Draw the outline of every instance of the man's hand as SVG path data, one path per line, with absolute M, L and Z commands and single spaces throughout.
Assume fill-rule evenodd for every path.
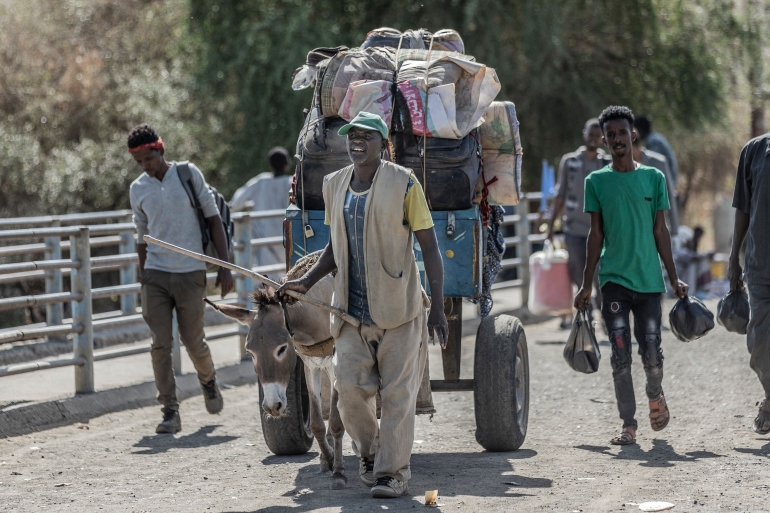
M 573 305 L 578 310 L 582 310 L 589 307 L 592 291 L 592 285 L 581 287 L 576 296 Z
M 434 343 L 438 341 L 442 349 L 446 348 L 448 336 L 448 323 L 444 312 L 443 303 L 441 304 L 435 303 L 431 306 L 427 322 L 429 335 L 433 339 Z
M 292 290 L 298 292 L 302 294 L 306 294 L 310 287 L 308 287 L 303 278 L 298 279 L 285 282 L 275 293 L 275 297 L 280 301 L 284 293 L 288 290 Z
M 232 275 L 230 270 L 225 268 L 220 267 L 217 274 L 217 278 L 215 284 L 216 287 L 221 287 L 221 298 L 223 298 L 232 291 L 233 287 L 233 280 Z
M 675 294 L 681 299 L 683 299 L 687 297 L 689 290 L 689 286 L 681 280 L 677 279 L 671 281 L 671 285 L 674 290 Z
M 730 291 L 743 290 L 745 286 L 741 278 L 743 271 L 742 267 L 738 262 L 734 262 L 730 261 L 727 272 L 727 276 L 729 280 L 730 284 Z

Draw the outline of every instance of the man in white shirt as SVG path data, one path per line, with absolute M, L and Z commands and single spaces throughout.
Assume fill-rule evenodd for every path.
M 145 124 L 133 128 L 128 137 L 128 150 L 144 172 L 130 185 L 130 200 L 138 236 L 138 252 L 141 275 L 142 314 L 151 332 L 153 340 L 151 355 L 159 401 L 163 406 L 163 420 L 156 428 L 156 433 L 175 433 L 182 430 L 172 362 L 172 314 L 176 308 L 181 341 L 185 346 L 197 372 L 208 413 L 217 414 L 223 409 L 223 400 L 216 381 L 215 370 L 209 348 L 204 337 L 203 324 L 205 308 L 203 300 L 206 290 L 206 264 L 200 261 L 155 245 L 148 247 L 143 238 L 148 235 L 195 252 L 203 253 L 203 239 L 198 214 L 180 178 L 177 163 L 164 160 L 165 146 L 155 130 Z M 208 225 L 208 229 L 219 255 L 228 255 L 225 230 L 214 197 L 197 167 L 192 164 L 180 164 L 189 166 L 189 188 L 195 195 Z M 223 297 L 232 289 L 233 280 L 229 270 L 220 267 L 217 279 Z
M 284 147 L 275 147 L 268 152 L 268 161 L 272 172 L 264 172 L 257 175 L 236 191 L 230 203 L 231 209 L 235 211 L 248 211 L 285 210 L 289 204 L 289 196 L 291 185 L 291 176 L 288 171 L 291 160 L 289 152 Z M 252 224 L 252 237 L 256 238 L 277 237 L 283 235 L 283 219 L 279 218 L 254 220 Z M 271 246 L 260 246 L 256 252 L 256 265 L 261 266 L 286 262 L 283 247 L 279 244 Z M 284 273 L 278 273 L 270 276 L 282 277 Z

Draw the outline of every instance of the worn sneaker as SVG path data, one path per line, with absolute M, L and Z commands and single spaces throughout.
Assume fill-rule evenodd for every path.
M 770 433 L 770 398 L 766 398 L 760 403 L 758 403 L 759 409 L 758 414 L 753 423 L 753 430 L 757 433 L 763 435 Z
M 371 489 L 371 496 L 374 498 L 396 498 L 404 495 L 408 493 L 408 486 L 407 482 L 401 481 L 389 476 L 377 478 L 376 484 Z
M 374 476 L 374 462 L 366 457 L 361 457 L 359 461 L 360 462 L 359 469 L 359 477 L 366 487 L 373 487 L 377 480 Z
M 181 431 L 181 420 L 178 411 L 164 408 L 163 411 L 163 420 L 156 428 L 156 433 L 168 433 L 173 434 Z
M 201 386 L 207 411 L 211 414 L 216 414 L 222 411 L 223 407 L 223 399 L 215 378 L 206 384 L 201 384 Z

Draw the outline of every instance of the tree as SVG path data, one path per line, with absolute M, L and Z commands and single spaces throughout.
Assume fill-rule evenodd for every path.
M 190 100 L 192 86 L 188 70 L 192 67 L 191 54 L 185 52 L 187 5 L 176 1 L 149 2 L 141 0 L 85 0 L 62 2 L 28 2 L 24 0 L 1 0 L 0 5 L 0 216 L 7 217 L 128 208 L 128 185 L 141 172 L 125 150 L 126 131 L 142 121 L 156 125 L 169 145 L 169 157 L 193 159 L 202 154 L 218 157 L 216 144 L 212 144 L 216 128 Z
M 764 81 L 765 75 L 764 56 L 766 36 L 765 38 L 767 18 L 766 14 L 768 9 L 767 2 L 760 0 L 747 0 L 746 5 L 746 30 L 745 46 L 747 59 L 747 75 L 751 92 L 751 138 L 756 137 L 766 133 L 764 108 L 768 94 Z
M 466 52 L 496 69 L 503 85 L 499 98 L 516 102 L 522 125 L 526 176 L 535 177 L 542 157 L 553 160 L 579 143 L 580 129 L 587 118 L 595 116 L 608 104 L 627 104 L 638 112 L 653 114 L 659 127 L 692 129 L 717 121 L 724 106 L 724 83 L 708 31 L 702 30 L 709 14 L 696 3 L 671 0 L 637 0 L 621 3 L 604 0 L 548 0 L 509 2 L 490 0 L 463 0 L 412 2 L 315 0 L 299 3 L 274 0 L 192 0 L 191 32 L 199 36 L 199 92 L 220 102 L 219 115 L 228 120 L 225 138 L 232 146 L 219 165 L 230 181 L 240 183 L 261 170 L 267 148 L 279 143 L 292 147 L 302 124 L 302 109 L 310 106 L 310 92 L 295 93 L 289 88 L 292 71 L 303 63 L 306 52 L 317 46 L 360 45 L 367 31 L 380 26 L 458 30 L 466 43 Z

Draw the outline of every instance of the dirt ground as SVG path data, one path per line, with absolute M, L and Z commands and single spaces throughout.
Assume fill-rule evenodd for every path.
M 319 475 L 316 447 L 304 456 L 278 457 L 271 454 L 263 441 L 259 424 L 256 386 L 245 386 L 223 390 L 226 410 L 219 417 L 206 414 L 200 395 L 182 402 L 183 431 L 175 436 L 153 434 L 161 413 L 156 406 L 106 415 L 88 422 L 0 440 L 0 511 L 219 511 L 234 512 L 325 511 L 412 511 L 422 509 L 424 491 L 439 489 L 438 510 L 447 512 L 506 511 L 610 512 L 638 511 L 638 503 L 663 500 L 675 504 L 675 511 L 713 512 L 717 511 L 770 512 L 770 437 L 758 437 L 750 428 L 762 390 L 749 366 L 744 337 L 730 334 L 718 326 L 705 338 L 687 345 L 676 340 L 669 331 L 664 331 L 665 372 L 664 387 L 673 417 L 668 429 L 654 434 L 648 425 L 643 370 L 635 354 L 634 376 L 639 406 L 638 445 L 618 448 L 607 443 L 620 427 L 612 388 L 608 343 L 603 343 L 604 357 L 597 375 L 581 375 L 568 368 L 561 355 L 566 335 L 555 319 L 525 326 L 529 347 L 532 398 L 527 439 L 519 451 L 508 453 L 487 453 L 476 443 L 472 393 L 434 394 L 437 412 L 434 418 L 418 417 L 409 496 L 394 500 L 374 500 L 357 478 L 357 462 L 345 438 L 349 488 L 338 492 L 328 489 L 327 475 Z M 464 377 L 471 377 L 473 335 L 464 338 Z M 439 373 L 438 349 L 432 347 L 434 378 Z

